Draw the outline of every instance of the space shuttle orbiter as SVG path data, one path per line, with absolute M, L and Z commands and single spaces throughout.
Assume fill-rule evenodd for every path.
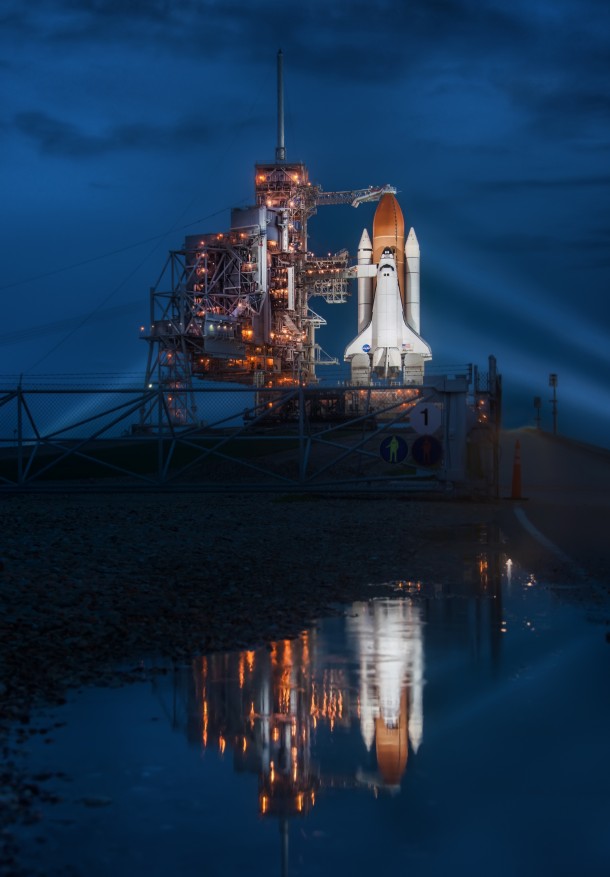
M 382 196 L 374 216 L 372 245 L 366 228 L 363 232 L 358 249 L 358 263 L 356 268 L 358 280 L 358 335 L 345 350 L 344 359 L 351 362 L 352 384 L 368 384 L 372 376 L 397 379 L 405 383 L 422 383 L 425 361 L 432 358 L 430 346 L 420 337 L 419 245 L 414 229 L 410 229 L 406 242 L 403 214 L 394 195 L 387 193 Z

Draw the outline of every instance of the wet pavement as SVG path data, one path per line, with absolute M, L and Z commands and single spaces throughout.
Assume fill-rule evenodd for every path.
M 554 593 L 500 552 L 482 548 L 451 586 L 404 580 L 375 591 L 377 599 L 352 604 L 343 614 L 321 621 L 293 640 L 277 640 L 255 650 L 211 654 L 180 665 L 143 661 L 144 680 L 130 685 L 88 687 L 69 695 L 66 706 L 35 713 L 26 750 L 30 769 L 53 802 L 37 801 L 38 823 L 19 828 L 20 859 L 30 870 L 47 875 L 244 875 L 295 875 L 366 874 L 380 869 L 420 875 L 607 875 L 610 862 L 610 762 L 608 758 L 610 650 L 604 616 L 565 604 L 557 587 Z
M 504 430 L 501 442 L 500 490 L 501 497 L 511 497 L 516 442 L 520 444 L 521 484 L 521 500 L 513 503 L 513 507 L 520 507 L 530 525 L 529 531 L 520 524 L 512 528 L 504 515 L 503 528 L 511 537 L 529 539 L 535 544 L 524 550 L 535 568 L 546 567 L 550 574 L 553 570 L 541 553 L 549 554 L 547 545 L 539 544 L 536 552 L 537 535 L 549 540 L 557 550 L 549 555 L 552 561 L 560 566 L 560 576 L 567 570 L 580 579 L 593 578 L 607 594 L 610 589 L 610 556 L 608 548 L 608 523 L 610 519 L 610 451 L 573 440 L 532 429 Z

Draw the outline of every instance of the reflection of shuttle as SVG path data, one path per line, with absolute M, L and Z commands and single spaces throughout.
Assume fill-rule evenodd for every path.
M 394 194 L 384 194 L 380 201 L 374 217 L 372 246 L 368 233 L 364 230 L 359 244 L 357 272 L 358 282 L 358 335 L 345 350 L 345 359 L 351 361 L 352 381 L 356 384 L 368 383 L 372 374 L 378 377 L 400 379 L 405 383 L 420 383 L 423 378 L 424 362 L 432 358 L 430 346 L 420 337 L 419 246 L 415 232 L 411 228 L 405 244 L 404 217 Z
M 360 727 L 363 740 L 368 750 L 375 749 L 380 778 L 387 788 L 398 788 L 407 763 L 409 742 L 413 752 L 417 753 L 423 734 L 423 675 L 424 663 L 421 609 L 408 601 L 379 601 L 368 604 L 359 604 L 357 616 L 346 620 L 348 632 L 359 658 Z

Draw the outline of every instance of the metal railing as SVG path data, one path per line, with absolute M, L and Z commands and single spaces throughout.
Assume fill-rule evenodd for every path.
M 451 381 L 448 389 L 440 379 L 437 384 L 414 387 L 309 387 L 269 388 L 195 387 L 192 392 L 198 418 L 195 425 L 183 426 L 179 409 L 173 407 L 171 391 L 152 386 L 146 390 L 118 387 L 113 389 L 72 387 L 0 389 L 0 490 L 141 490 L 264 491 L 441 491 L 468 484 L 466 382 Z M 488 471 L 478 478 L 489 481 Z

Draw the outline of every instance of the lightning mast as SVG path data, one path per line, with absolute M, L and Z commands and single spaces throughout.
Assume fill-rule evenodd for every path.
M 283 87 L 283 54 L 281 48 L 277 55 L 277 131 L 276 162 L 281 163 L 285 161 L 286 157 L 284 138 L 284 110 Z

